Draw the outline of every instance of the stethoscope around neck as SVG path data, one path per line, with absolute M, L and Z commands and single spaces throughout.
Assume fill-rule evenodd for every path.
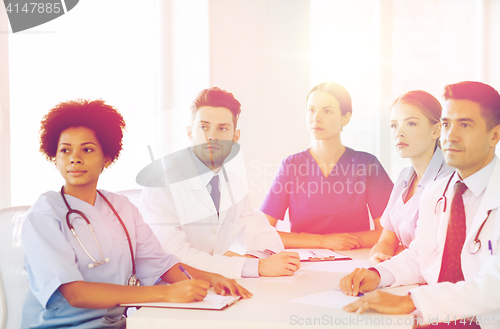
M 455 174 L 455 171 L 450 177 L 446 185 L 442 195 L 437 201 L 435 207 L 435 220 L 437 215 L 439 204 L 442 203 L 444 208 L 441 211 L 441 218 L 440 218 L 438 230 L 436 230 L 434 245 L 433 249 L 431 253 L 433 254 L 437 254 L 438 245 L 438 241 L 442 228 L 444 220 L 444 214 L 447 208 L 447 201 L 446 194 L 450 184 Z M 469 253 L 476 254 L 481 248 L 481 241 L 479 237 L 486 222 L 487 221 L 492 210 L 489 210 L 485 219 L 479 228 L 473 241 L 468 248 Z M 437 219 L 436 224 L 437 226 Z
M 91 269 L 98 266 L 109 262 L 110 260 L 108 257 L 104 258 L 103 254 L 102 249 L 89 220 L 83 212 L 71 208 L 65 197 L 64 186 L 61 189 L 61 195 L 69 211 L 66 214 L 66 222 L 68 227 L 79 243 L 85 252 L 93 262 L 88 264 L 88 266 Z M 85 221 L 94 238 L 96 244 L 99 250 L 101 259 L 102 260 L 98 261 L 91 255 L 82 242 L 76 233 L 75 229 L 71 222 L 70 217 L 71 214 L 77 214 L 81 216 Z M 113 212 L 116 217 L 119 221 L 127 237 L 128 242 L 129 246 L 132 264 L 133 275 L 129 278 L 128 283 L 129 286 L 140 286 L 140 280 L 136 278 L 136 272 L 134 254 L 130 236 L 126 227 L 121 218 L 107 198 L 98 190 L 96 191 L 107 204 Z

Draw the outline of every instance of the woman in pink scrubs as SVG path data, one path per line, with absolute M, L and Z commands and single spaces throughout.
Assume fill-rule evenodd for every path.
M 441 128 L 440 120 L 441 114 L 441 105 L 437 99 L 427 92 L 418 90 L 408 92 L 396 99 L 392 107 L 390 124 L 392 132 L 392 140 L 400 157 L 410 159 L 412 166 L 406 168 L 401 171 L 391 195 L 388 205 L 383 214 L 380 222 L 384 229 L 378 242 L 371 250 L 369 262 L 373 265 L 389 259 L 399 251 L 408 247 L 414 238 L 416 225 L 419 215 L 419 206 L 420 198 L 426 186 L 430 184 L 437 179 L 451 174 L 454 170 L 445 164 L 442 152 L 439 146 L 439 140 Z
M 351 98 L 345 87 L 333 82 L 325 82 L 313 88 L 307 98 L 307 128 L 315 141 L 312 147 L 284 159 L 260 208 L 266 215 L 271 225 L 275 226 L 278 220 L 283 220 L 288 209 L 292 232 L 279 232 L 286 248 L 323 248 L 341 250 L 372 246 L 377 242 L 382 230 L 379 220 L 387 203 L 393 186 L 392 182 L 376 157 L 369 153 L 356 151 L 343 145 L 340 136 L 343 127 L 349 123 L 352 112 Z M 370 216 L 374 218 L 375 230 L 370 230 Z

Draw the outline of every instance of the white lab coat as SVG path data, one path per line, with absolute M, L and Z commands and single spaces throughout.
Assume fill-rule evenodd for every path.
M 227 170 L 229 184 L 233 194 L 234 204 L 231 199 L 230 191 L 222 173 L 219 174 L 221 195 L 219 213 L 218 217 L 211 197 L 201 179 L 198 175 L 191 177 L 196 169 L 190 152 L 186 150 L 163 165 L 164 172 L 159 179 L 175 176 L 175 183 L 167 184 L 167 187 L 147 187 L 143 189 L 141 199 L 140 210 L 144 218 L 158 238 L 164 249 L 180 258 L 182 262 L 202 270 L 218 273 L 230 278 L 240 278 L 244 264 L 247 258 L 222 256 L 236 240 L 247 251 L 270 249 L 276 252 L 284 250 L 282 242 L 274 227 L 271 226 L 263 213 L 253 208 L 240 180 Z
M 396 280 L 393 285 L 399 285 L 419 283 L 429 283 L 411 290 L 411 296 L 422 315 L 424 322 L 447 321 L 459 320 L 465 317 L 478 316 L 482 328 L 500 328 L 500 213 L 498 209 L 500 205 L 500 160 L 497 158 L 484 195 L 472 221 L 467 227 L 466 239 L 461 254 L 462 268 L 465 280 L 454 284 L 447 282 L 437 283 L 440 271 L 449 215 L 454 191 L 453 186 L 454 178 L 447 191 L 448 206 L 442 220 L 444 221 L 438 239 L 437 253 L 433 253 L 436 241 L 435 237 L 439 229 L 440 215 L 435 216 L 435 206 L 437 201 L 443 193 L 450 176 L 444 178 L 429 186 L 422 196 L 420 208 L 420 217 L 418 222 L 416 239 L 411 243 L 409 248 L 389 261 L 380 264 L 375 267 L 393 273 Z M 475 254 L 469 253 L 469 248 L 487 215 L 488 210 L 492 210 L 489 217 L 484 226 L 479 237 L 482 243 L 481 249 Z M 492 256 L 488 246 L 488 239 L 492 244 Z

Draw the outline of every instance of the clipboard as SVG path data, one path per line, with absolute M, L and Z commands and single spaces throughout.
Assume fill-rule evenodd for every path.
M 353 259 L 349 257 L 329 249 L 314 249 L 306 248 L 304 249 L 286 249 L 286 251 L 295 252 L 299 254 L 301 262 L 307 262 L 334 261 L 351 260 Z
M 178 303 L 162 302 L 140 303 L 120 304 L 120 306 L 125 307 L 144 307 L 167 308 L 192 309 L 207 310 L 223 310 L 237 302 L 242 297 L 238 296 L 224 296 L 218 295 L 213 292 L 209 291 L 207 295 L 203 301 L 188 303 Z

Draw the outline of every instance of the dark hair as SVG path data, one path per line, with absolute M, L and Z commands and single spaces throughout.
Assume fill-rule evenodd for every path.
M 93 130 L 102 148 L 104 155 L 110 157 L 113 163 L 119 156 L 122 146 L 123 131 L 125 127 L 125 123 L 121 114 L 113 107 L 107 104 L 102 100 L 90 100 L 78 99 L 59 103 L 47 113 L 41 121 L 40 136 L 40 150 L 50 162 L 54 162 L 61 133 L 65 130 L 72 127 L 85 127 Z
M 448 99 L 463 100 L 467 100 L 478 103 L 481 109 L 481 113 L 486 122 L 488 131 L 500 124 L 500 95 L 494 88 L 484 83 L 473 81 L 464 81 L 454 84 L 450 84 L 445 87 L 444 97 L 447 101 Z
M 237 100 L 235 98 L 232 93 L 226 91 L 217 87 L 213 87 L 206 89 L 202 90 L 195 99 L 190 107 L 191 111 L 192 122 L 193 122 L 197 111 L 200 107 L 206 106 L 217 107 L 221 107 L 226 108 L 232 112 L 233 118 L 234 128 L 236 128 L 238 119 L 241 112 L 241 103 Z
M 318 90 L 321 91 L 326 92 L 330 94 L 338 100 L 340 108 L 342 115 L 344 115 L 347 113 L 352 113 L 352 104 L 351 97 L 347 90 L 341 85 L 337 83 L 333 82 L 324 82 L 312 88 L 308 95 L 306 99 L 308 99 L 309 95 L 313 92 Z

